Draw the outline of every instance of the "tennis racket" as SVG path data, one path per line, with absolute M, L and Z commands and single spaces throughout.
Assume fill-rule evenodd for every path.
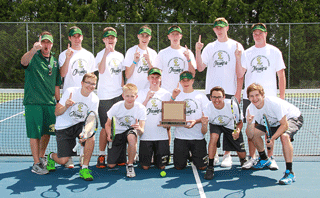
M 92 137 L 96 134 L 98 127 L 98 118 L 97 114 L 93 111 L 89 111 L 87 115 L 85 120 L 84 123 L 82 131 L 79 136 L 79 139 L 86 140 Z M 81 145 L 79 141 L 78 141 L 76 145 L 73 149 L 73 152 L 76 152 L 79 146 Z
M 240 117 L 241 113 L 240 106 L 237 99 L 235 98 L 237 97 L 232 96 L 231 99 L 231 110 L 234 123 L 234 132 L 232 133 L 237 133 L 237 125 L 240 121 Z M 238 119 L 237 119 L 235 111 L 237 109 L 239 114 L 238 116 Z
M 113 116 L 111 120 L 111 131 L 110 138 L 112 141 L 110 142 L 108 142 L 108 148 L 110 149 L 112 148 L 112 144 L 114 139 L 115 139 L 115 134 L 116 120 L 115 116 Z
M 263 118 L 266 129 L 267 141 L 267 143 L 270 143 L 271 136 L 270 135 L 270 129 L 271 129 L 267 118 L 266 114 L 263 114 Z M 272 148 L 268 147 L 266 148 L 269 150 Z

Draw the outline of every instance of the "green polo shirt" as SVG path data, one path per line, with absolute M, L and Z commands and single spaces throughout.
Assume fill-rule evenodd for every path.
M 23 105 L 55 105 L 55 97 L 54 99 L 55 91 L 55 86 L 60 86 L 62 82 L 60 74 L 58 60 L 51 55 L 48 61 L 38 50 L 31 60 L 29 64 L 25 69 L 25 79 L 24 94 L 24 98 Z M 50 73 L 50 67 L 52 67 L 52 71 Z

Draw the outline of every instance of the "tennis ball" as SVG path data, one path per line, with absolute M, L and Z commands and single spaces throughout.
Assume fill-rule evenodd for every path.
M 160 174 L 163 178 L 164 177 L 166 176 L 166 172 L 165 171 L 161 171 Z
M 25 116 L 25 113 L 23 113 L 23 116 Z

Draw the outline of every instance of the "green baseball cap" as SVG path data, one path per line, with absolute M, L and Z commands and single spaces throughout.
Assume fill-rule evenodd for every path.
M 161 70 L 157 68 L 151 68 L 148 72 L 148 76 L 154 74 L 159 74 L 161 77 L 162 73 Z
M 257 29 L 263 31 L 263 32 L 267 32 L 267 30 L 265 26 L 261 24 L 257 24 L 252 27 L 252 31 L 257 30 Z
M 53 37 L 50 35 L 45 35 L 47 34 L 41 36 L 41 41 L 45 40 L 49 40 L 52 44 L 53 42 Z
M 151 30 L 147 28 L 142 28 L 140 29 L 138 34 L 146 33 L 151 36 Z
M 227 27 L 228 25 L 229 24 L 224 21 L 220 20 L 219 21 L 215 21 L 213 26 L 214 28 L 218 26 L 223 27 Z
M 110 31 L 106 31 L 103 35 L 103 38 L 107 37 L 111 35 L 115 37 L 117 37 L 117 33 L 115 31 L 109 30 Z
M 192 75 L 192 74 L 185 72 L 187 73 L 184 73 L 180 74 L 180 81 L 184 79 L 194 79 Z
M 182 31 L 180 27 L 176 26 L 173 27 L 168 30 L 168 35 L 172 32 L 176 31 L 182 34 Z
M 77 28 L 73 28 L 75 29 L 71 29 L 69 32 L 69 36 L 74 36 L 72 35 L 78 34 L 83 35 L 81 29 Z

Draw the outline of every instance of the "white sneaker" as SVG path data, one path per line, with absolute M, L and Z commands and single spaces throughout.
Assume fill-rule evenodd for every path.
M 67 168 L 71 169 L 74 168 L 74 164 L 71 156 L 68 161 L 64 166 Z
M 223 156 L 223 159 L 221 163 L 221 167 L 231 167 L 232 165 L 232 158 L 230 154 L 227 154 Z
M 251 169 L 252 166 L 256 164 L 256 159 L 254 158 L 249 157 L 251 158 L 247 160 L 242 167 L 242 169 L 247 170 Z
M 40 157 L 39 159 L 41 164 L 45 167 L 47 166 L 47 161 L 46 157 Z
M 278 170 L 279 168 L 273 156 L 270 157 L 271 164 L 269 165 L 269 169 L 272 170 Z
M 217 165 L 219 162 L 219 155 L 216 153 L 214 157 L 214 165 Z
M 84 155 L 80 155 L 79 157 L 80 167 L 82 167 L 84 158 Z
M 131 178 L 136 176 L 134 169 L 134 168 L 133 164 L 130 164 L 126 166 L 127 173 L 127 177 Z

